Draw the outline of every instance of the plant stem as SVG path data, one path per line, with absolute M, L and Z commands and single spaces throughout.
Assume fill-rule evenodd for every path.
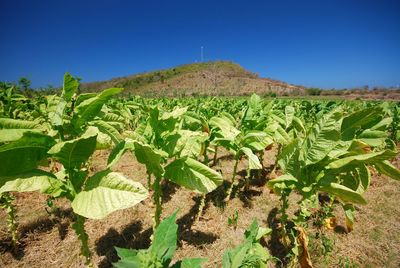
M 208 156 L 207 151 L 209 144 L 209 143 L 207 140 L 204 145 L 204 151 L 203 153 L 204 161 L 203 163 L 208 166 L 209 162 L 209 160 Z
M 218 150 L 218 146 L 215 146 L 215 150 L 213 160 L 213 165 L 215 166 L 217 162 L 217 156 Z
M 18 243 L 18 236 L 17 227 L 18 227 L 16 214 L 16 210 L 12 202 L 13 202 L 14 198 L 13 196 L 7 193 L 4 193 L 0 195 L 0 199 L 1 207 L 5 209 L 7 213 L 7 226 L 11 234 L 11 238 L 12 248 L 15 250 Z
M 75 232 L 78 238 L 81 242 L 81 254 L 85 259 L 85 264 L 88 266 L 93 266 L 93 265 L 91 261 L 91 253 L 88 244 L 89 237 L 85 230 L 84 223 L 85 225 L 86 218 L 77 214 L 75 214 L 75 218 L 76 218 L 75 222 L 72 224 L 72 228 Z
M 239 163 L 239 159 L 236 159 L 235 162 L 232 176 L 231 183 L 231 184 L 226 193 L 226 196 L 224 201 L 226 202 L 231 198 L 232 190 L 234 185 L 236 174 L 238 163 Z
M 245 189 L 246 192 L 249 188 L 250 180 L 250 174 L 251 176 L 250 172 L 250 168 L 248 167 L 246 170 L 245 185 L 244 189 Z
M 196 218 L 196 221 L 198 221 L 203 212 L 205 204 L 205 200 L 206 196 L 203 192 L 203 194 L 201 194 L 200 199 L 201 197 L 198 211 Z
M 287 211 L 286 213 L 288 206 L 288 193 L 287 193 L 284 191 L 281 196 L 281 200 L 282 204 L 280 211 L 279 211 L 281 216 L 280 218 L 281 226 L 282 224 L 281 236 L 285 247 L 288 247 L 290 242 L 288 242 L 287 236 L 288 234 L 286 228 L 288 218 Z
M 161 212 L 162 212 L 161 201 L 162 194 L 161 190 L 161 186 L 160 184 L 161 178 L 155 177 L 154 183 L 153 186 L 154 193 L 153 194 L 153 200 L 155 207 L 155 211 L 153 221 L 153 228 L 154 232 L 155 230 L 158 226 L 160 222 Z
M 147 173 L 147 185 L 148 189 L 151 189 L 151 173 Z

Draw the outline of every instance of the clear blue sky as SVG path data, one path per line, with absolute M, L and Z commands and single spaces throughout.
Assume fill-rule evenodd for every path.
M 84 82 L 100 80 L 200 61 L 200 47 L 204 46 L 205 60 L 231 60 L 260 75 L 296 84 L 329 88 L 334 87 L 339 88 L 369 85 L 395 86 L 400 84 L 400 1 L 378 0 L 329 0 L 307 1 L 294 0 L 258 1 L 199 1 L 99 0 L 95 1 L 55 0 L 50 1 L 36 0 L 2 0 L 0 4 L 0 81 L 15 81 L 22 76 L 27 76 L 35 87 L 48 85 L 59 86 L 64 72 L 69 71 L 74 75 L 82 77 Z

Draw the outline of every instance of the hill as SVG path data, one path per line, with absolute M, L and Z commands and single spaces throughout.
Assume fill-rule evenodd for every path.
M 189 64 L 178 66 L 173 68 L 143 73 L 129 76 L 116 78 L 105 81 L 87 83 L 82 85 L 82 90 L 88 92 L 97 91 L 111 87 L 121 87 L 125 88 L 125 94 L 130 94 L 148 96 L 183 96 L 218 95 L 229 96 L 248 95 L 254 92 L 260 95 L 304 95 L 304 88 L 268 78 L 260 78 L 258 75 L 247 70 L 235 63 L 227 61 L 215 61 L 209 62 Z

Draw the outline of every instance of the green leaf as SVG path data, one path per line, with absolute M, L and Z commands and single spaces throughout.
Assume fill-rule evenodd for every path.
M 115 248 L 120 259 L 117 263 L 113 263 L 113 267 L 118 268 L 142 268 L 142 263 L 143 259 L 142 256 L 138 256 L 138 252 L 137 250 L 127 249 L 115 247 Z
M 165 177 L 175 183 L 191 190 L 203 193 L 208 193 L 216 189 L 220 184 L 221 186 L 223 180 L 221 174 L 220 174 L 207 166 L 201 163 L 196 160 L 189 158 L 182 158 L 174 161 L 167 165 L 165 169 Z
M 68 170 L 79 167 L 83 163 L 92 155 L 96 147 L 96 142 L 97 134 L 94 128 L 89 128 L 81 137 L 68 141 L 58 143 L 51 148 L 48 152 L 51 155 L 57 160 L 65 166 L 63 167 Z
M 1 187 L 0 190 L 0 194 L 7 192 L 24 192 L 39 191 L 42 193 L 46 193 L 50 192 L 54 189 L 57 189 L 61 187 L 62 183 L 51 173 L 46 172 L 41 170 L 33 170 L 28 172 L 10 177 L 1 177 L 0 183 Z M 3 185 L 4 181 L 6 183 Z
M 267 187 L 273 190 L 278 194 L 280 193 L 280 189 L 290 189 L 294 187 L 298 181 L 296 178 L 289 174 L 285 174 L 280 176 L 279 177 L 268 181 L 267 183 Z
M 227 118 L 223 117 L 212 117 L 209 122 L 209 125 L 220 130 L 223 137 L 227 139 L 234 140 L 235 138 L 240 132 L 239 130 L 235 128 L 231 121 Z
M 115 145 L 121 142 L 122 141 L 122 137 L 116 128 L 111 125 L 107 122 L 102 120 L 96 120 L 91 122 L 90 123 L 90 124 L 96 127 L 103 133 L 107 135 L 111 138 Z
M 35 132 L 40 133 L 40 130 L 36 129 L 0 129 L 0 143 L 3 143 L 15 141 L 23 137 L 24 133 L 29 132 Z
M 328 114 L 324 116 L 314 125 L 305 142 L 303 146 L 304 150 L 304 154 L 306 158 L 305 164 L 308 165 L 314 164 L 320 161 L 325 158 L 332 149 L 335 148 L 340 138 L 340 131 L 339 133 L 340 121 L 342 116 L 341 112 L 333 111 Z
M 289 173 L 296 177 L 297 177 L 300 173 L 302 167 L 303 169 L 304 163 L 300 158 L 300 142 L 302 142 L 298 139 L 295 139 L 289 144 L 283 147 L 282 151 L 281 152 L 278 156 L 278 164 L 282 169 L 285 173 Z
M 286 106 L 285 109 L 285 121 L 286 129 L 291 125 L 294 117 L 295 111 L 293 107 L 291 106 Z
M 122 174 L 106 170 L 95 174 L 95 175 L 88 179 L 88 180 L 83 191 L 79 192 L 75 197 L 71 204 L 74 211 L 76 213 L 87 218 L 96 219 L 101 219 L 113 212 L 119 210 L 131 207 L 137 204 L 147 198 L 148 194 L 147 190 L 139 183 L 126 178 Z
M 273 144 L 273 141 L 265 132 L 261 131 L 249 131 L 242 139 L 241 144 L 242 144 L 246 147 L 250 148 L 252 150 L 257 151 L 261 151 L 263 150 L 270 145 Z
M 352 163 L 356 163 L 358 162 L 368 164 L 374 164 L 378 161 L 380 161 L 390 159 L 396 156 L 396 153 L 390 150 L 383 150 L 385 151 L 367 153 L 365 154 L 351 156 L 342 158 L 332 162 L 326 167 L 329 169 L 335 169 L 342 168 L 346 165 Z
M 69 102 L 72 98 L 73 95 L 78 88 L 79 87 L 79 83 L 77 79 L 73 78 L 69 73 L 65 73 L 64 77 L 63 86 L 62 98 L 64 98 L 66 102 Z
M 31 170 L 37 167 L 39 161 L 46 158 L 48 149 L 54 144 L 54 140 L 50 137 L 46 135 L 38 133 L 30 132 L 25 132 L 21 138 L 17 140 L 7 144 L 0 146 L 0 177 L 5 176 L 9 176 L 23 173 Z
M 201 268 L 203 263 L 204 263 L 208 260 L 204 258 L 191 258 L 189 259 L 185 259 L 174 264 L 171 268 Z
M 50 112 L 49 115 L 52 125 L 57 126 L 59 126 L 63 125 L 63 121 L 64 111 L 69 101 L 70 102 L 72 98 L 72 97 L 79 86 L 79 84 L 78 80 L 74 78 L 68 73 L 67 72 L 64 76 L 63 89 L 61 97 L 54 111 Z
M 381 116 L 382 112 L 382 108 L 377 106 L 378 107 L 371 108 L 367 108 L 353 113 L 343 119 L 341 127 L 342 138 L 345 140 L 349 140 L 353 139 L 355 135 L 357 130 L 361 128 L 361 127 L 370 123 L 374 121 L 377 117 Z
M 241 153 L 245 154 L 248 158 L 249 164 L 249 169 L 262 169 L 262 166 L 258 158 L 252 151 L 252 150 L 246 147 L 242 147 L 239 151 L 238 153 L 241 154 Z
M 29 121 L 17 119 L 5 118 L 0 118 L 0 128 L 5 129 L 34 129 L 38 127 L 39 123 L 35 121 Z
M 382 162 L 378 162 L 374 163 L 374 164 L 376 168 L 379 172 L 388 176 L 396 180 L 400 180 L 400 171 L 388 161 L 380 161 Z
M 207 138 L 206 134 L 201 132 L 196 131 L 182 130 L 181 130 L 177 132 L 180 136 L 180 137 L 177 141 L 176 145 L 174 149 L 174 154 L 179 154 L 180 157 L 186 157 L 184 156 L 195 158 L 199 157 L 201 153 L 202 147 L 204 143 Z
M 134 142 L 134 153 L 139 163 L 146 165 L 147 172 L 150 173 L 154 174 L 157 178 L 161 178 L 164 174 L 164 170 L 162 166 L 161 165 L 162 158 L 161 154 L 152 149 L 149 145 L 140 143 L 135 141 Z
M 77 112 L 75 119 L 75 123 L 77 127 L 81 126 L 95 118 L 101 110 L 102 106 L 115 95 L 119 93 L 124 89 L 120 88 L 111 88 L 103 91 L 99 94 L 94 97 L 87 99 L 83 101 L 78 105 L 75 108 Z
M 388 135 L 385 131 L 373 130 L 366 129 L 368 130 L 364 130 L 357 138 L 369 145 L 373 147 L 377 147 L 381 146 L 385 144 L 385 141 Z
M 337 183 L 330 183 L 329 185 L 325 185 L 320 187 L 320 191 L 322 191 L 333 195 L 339 198 L 344 202 L 348 202 L 355 203 L 364 204 L 368 203 L 366 201 L 360 194 L 353 190 Z
M 133 151 L 134 149 L 134 145 L 133 140 L 129 139 L 127 139 L 119 143 L 114 147 L 109 156 L 107 163 L 107 168 L 109 168 L 119 161 L 119 160 L 126 151 L 129 150 Z
M 177 235 L 178 225 L 175 223 L 177 211 L 176 210 L 173 214 L 163 220 L 159 225 L 156 230 L 154 234 L 154 239 L 152 244 L 148 250 L 153 253 L 161 260 L 164 265 L 168 265 L 172 259 L 172 258 L 177 246 Z

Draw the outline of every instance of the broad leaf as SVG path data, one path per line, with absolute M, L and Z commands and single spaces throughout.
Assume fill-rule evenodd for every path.
M 102 120 L 94 120 L 96 121 L 92 121 L 91 124 L 92 125 L 98 128 L 102 133 L 106 134 L 111 138 L 115 145 L 121 142 L 122 141 L 122 137 L 116 128 L 111 125 L 107 122 Z
M 366 204 L 365 200 L 360 194 L 353 190 L 337 183 L 330 183 L 329 185 L 325 185 L 320 187 L 320 190 L 338 197 L 339 198 L 344 202 L 349 202 L 353 203 Z
M 134 153 L 139 163 L 146 165 L 147 172 L 150 173 L 154 174 L 156 177 L 160 178 L 164 175 L 164 170 L 162 166 L 161 165 L 162 157 L 159 153 L 152 149 L 149 145 L 140 143 L 135 141 L 134 144 Z
M 221 184 L 223 180 L 221 174 L 220 174 L 207 166 L 201 163 L 196 160 L 189 158 L 182 158 L 174 161 L 167 165 L 165 169 L 165 178 L 166 178 L 177 184 L 194 191 L 204 193 L 208 193 L 216 189 Z
M 243 154 L 247 156 L 249 163 L 249 169 L 262 169 L 262 166 L 258 158 L 252 151 L 252 150 L 246 147 L 242 147 L 239 151 L 239 154 Z
M 137 204 L 147 198 L 148 194 L 147 190 L 139 183 L 126 178 L 122 174 L 106 170 L 96 174 L 90 178 L 88 180 L 83 191 L 77 194 L 71 204 L 74 212 L 82 216 L 93 219 L 101 219 L 113 212 L 119 210 L 131 207 Z
M 374 164 L 376 168 L 379 172 L 388 176 L 396 180 L 400 180 L 400 171 L 388 161 L 380 161 L 382 162 L 378 162 L 374 163 Z
M 320 119 L 318 123 L 314 125 L 303 146 L 306 159 L 306 165 L 314 164 L 320 161 L 325 158 L 328 154 L 337 144 L 340 138 L 340 132 L 339 132 L 341 113 L 333 111 Z
M 52 155 L 58 161 L 63 164 L 66 169 L 72 169 L 78 167 L 88 159 L 93 153 L 96 147 L 96 140 L 97 134 L 95 129 L 89 128 L 81 137 L 68 141 L 58 143 L 51 148 L 48 153 Z
M 0 185 L 2 185 L 0 189 L 0 194 L 6 192 L 24 192 L 39 191 L 43 193 L 49 193 L 61 187 L 62 183 L 51 173 L 46 172 L 41 170 L 33 170 L 28 172 L 10 177 L 0 177 Z M 4 186 L 2 184 L 5 182 Z
M 156 230 L 154 234 L 154 239 L 152 244 L 148 250 L 152 252 L 161 260 L 164 265 L 168 265 L 172 259 L 172 258 L 177 246 L 177 235 L 178 225 L 175 223 L 177 211 L 175 211 L 172 215 L 164 219 L 159 225 Z
M 33 121 L 29 121 L 17 119 L 5 118 L 0 118 L 0 128 L 5 129 L 34 129 L 38 127 L 39 123 L 40 122 Z
M 367 153 L 365 154 L 351 156 L 342 158 L 338 160 L 332 162 L 326 167 L 329 169 L 336 169 L 341 168 L 350 163 L 356 163 L 358 162 L 368 164 L 374 164 L 378 161 L 381 161 L 393 158 L 396 154 L 396 153 L 390 150 L 383 150 L 385 151 Z
M 75 108 L 77 112 L 77 116 L 75 119 L 75 123 L 78 128 L 83 125 L 87 122 L 89 122 L 96 117 L 101 110 L 102 106 L 115 95 L 121 92 L 124 89 L 118 88 L 111 88 L 103 91 L 94 97 L 88 99 L 83 101 L 77 106 Z
M 47 157 L 47 152 L 52 145 L 54 144 L 54 140 L 50 137 L 46 135 L 32 132 L 25 132 L 21 138 L 17 140 L 7 144 L 0 146 L 0 177 L 13 175 L 20 174 L 33 169 L 37 167 L 39 161 Z
M 223 117 L 214 117 L 210 119 L 209 124 L 211 126 L 217 128 L 221 131 L 222 136 L 227 139 L 234 140 L 235 138 L 240 132 L 239 130 L 235 128 L 231 121 L 227 118 Z
M 36 129 L 0 129 L 0 143 L 4 143 L 8 142 L 15 141 L 23 137 L 24 133 L 29 132 L 40 132 L 40 130 Z

